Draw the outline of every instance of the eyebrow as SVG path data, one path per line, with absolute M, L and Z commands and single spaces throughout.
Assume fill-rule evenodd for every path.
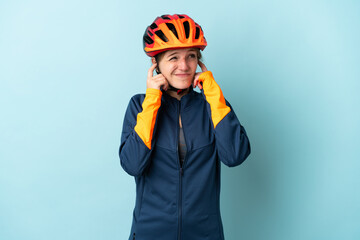
M 166 57 L 170 57 L 174 55 L 178 54 L 178 52 L 174 52 L 169 55 Z
M 187 53 L 196 52 L 196 50 L 194 49 L 189 49 L 187 52 Z M 174 55 L 178 54 L 177 50 L 176 52 L 174 52 L 167 56 L 168 57 L 170 57 Z

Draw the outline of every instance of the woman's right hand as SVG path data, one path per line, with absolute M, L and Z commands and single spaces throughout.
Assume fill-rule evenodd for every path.
M 150 68 L 148 71 L 147 82 L 147 88 L 151 88 L 161 90 L 167 90 L 169 85 L 167 79 L 161 73 L 154 76 L 153 73 L 157 65 L 157 63 L 154 63 Z

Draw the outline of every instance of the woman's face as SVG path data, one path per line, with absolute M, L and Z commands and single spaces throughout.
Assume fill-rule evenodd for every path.
M 183 49 L 178 49 L 170 50 L 166 51 L 160 60 L 159 59 L 158 66 L 160 71 L 168 81 L 170 85 L 176 88 L 181 89 L 185 89 L 190 87 L 193 82 L 198 62 L 197 50 L 193 48 L 187 48 Z

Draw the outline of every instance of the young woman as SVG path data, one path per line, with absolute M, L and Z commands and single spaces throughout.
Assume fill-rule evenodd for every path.
M 220 188 L 220 162 L 231 167 L 242 163 L 250 153 L 250 146 L 245 130 L 239 122 L 229 103 L 225 100 L 221 90 L 210 72 L 200 60 L 201 56 L 200 51 L 207 46 L 201 27 L 186 15 L 175 15 L 160 16 L 146 29 L 143 40 L 145 53 L 151 57 L 152 65 L 148 71 L 146 94 L 138 94 L 131 99 L 125 115 L 119 154 L 122 166 L 127 173 L 135 177 L 136 185 L 136 201 L 131 232 L 129 239 L 146 240 L 224 240 L 219 204 Z M 202 72 L 196 73 L 197 64 L 201 67 Z M 200 94 L 192 89 L 196 87 L 202 90 Z M 157 75 L 153 74 L 156 69 Z

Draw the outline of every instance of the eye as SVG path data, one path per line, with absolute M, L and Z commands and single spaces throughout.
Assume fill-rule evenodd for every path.
M 174 61 L 178 59 L 176 58 L 178 57 L 174 56 L 170 58 L 169 61 Z
M 190 53 L 189 58 L 196 59 L 197 58 L 196 54 L 191 54 Z

